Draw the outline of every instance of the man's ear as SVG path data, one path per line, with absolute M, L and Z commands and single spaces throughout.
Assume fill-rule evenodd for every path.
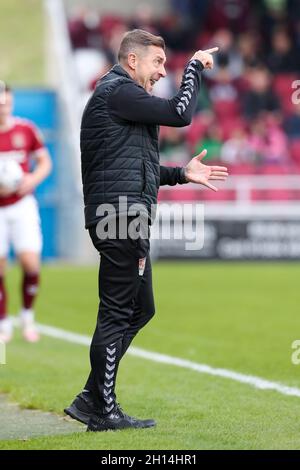
M 137 62 L 137 55 L 134 53 L 129 53 L 128 56 L 128 66 L 133 70 L 137 69 L 136 68 Z

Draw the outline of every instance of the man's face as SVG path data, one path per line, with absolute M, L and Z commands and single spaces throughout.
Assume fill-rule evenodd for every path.
M 0 117 L 1 121 L 3 121 L 10 117 L 12 113 L 13 103 L 13 98 L 11 93 L 9 92 L 1 92 L 0 95 Z
M 162 48 L 155 46 L 151 46 L 142 49 L 136 55 L 135 53 L 136 58 L 135 65 L 135 79 L 148 93 L 152 92 L 155 82 L 161 78 L 167 76 L 166 71 L 164 65 L 166 61 L 166 56 L 164 51 Z

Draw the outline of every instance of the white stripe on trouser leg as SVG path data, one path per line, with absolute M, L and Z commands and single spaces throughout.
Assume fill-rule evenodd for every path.
M 106 404 L 105 411 L 109 413 L 115 406 L 114 402 L 114 398 L 110 395 L 112 395 L 112 389 L 114 381 L 114 376 L 114 372 L 116 365 L 115 363 L 116 359 L 116 347 L 112 347 L 117 343 L 112 343 L 106 349 L 106 368 L 104 386 L 104 400 Z

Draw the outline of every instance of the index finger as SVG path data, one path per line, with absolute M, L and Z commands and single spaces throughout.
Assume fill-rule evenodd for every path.
M 219 47 L 215 47 L 208 49 L 203 51 L 203 52 L 210 53 L 210 54 L 214 52 L 217 52 L 219 49 Z

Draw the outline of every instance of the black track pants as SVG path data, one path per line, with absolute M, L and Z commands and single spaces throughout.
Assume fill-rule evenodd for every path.
M 95 403 L 100 412 L 109 413 L 114 404 L 115 395 L 114 390 L 119 362 L 137 333 L 152 317 L 155 312 L 152 285 L 152 273 L 149 252 L 149 240 L 137 239 L 138 240 L 126 239 L 102 240 L 98 239 L 95 226 L 89 230 L 94 245 L 101 257 L 99 271 L 99 295 L 100 299 L 97 322 L 90 349 L 91 371 L 85 389 L 92 391 Z

